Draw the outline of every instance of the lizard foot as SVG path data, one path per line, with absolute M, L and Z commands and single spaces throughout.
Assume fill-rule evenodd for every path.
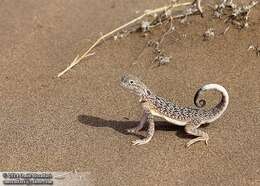
M 143 145 L 149 142 L 151 140 L 149 139 L 144 139 L 140 140 L 141 139 L 132 141 L 132 145 Z
M 205 144 L 208 145 L 208 143 L 209 137 L 207 136 L 203 137 L 198 137 L 189 141 L 186 145 L 186 147 L 188 147 L 195 143 L 199 141 L 205 141 Z

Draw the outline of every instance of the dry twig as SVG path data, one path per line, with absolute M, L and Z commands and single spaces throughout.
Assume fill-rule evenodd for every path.
M 252 8 L 256 6 L 259 2 L 255 0 L 251 1 L 248 5 L 238 5 L 234 4 L 232 0 L 221 0 L 223 1 L 219 4 L 215 5 L 214 10 L 214 15 L 219 18 L 227 14 L 228 16 L 225 22 L 229 22 L 239 27 L 240 28 L 246 28 L 250 25 L 248 24 L 249 14 Z
M 171 10 L 178 7 L 191 5 L 194 3 L 192 2 L 185 2 L 187 3 L 173 4 L 173 3 L 169 5 L 159 8 L 152 10 L 147 10 L 140 16 L 115 29 L 108 33 L 103 35 L 98 39 L 96 41 L 83 55 L 77 55 L 76 57 L 70 65 L 64 70 L 58 74 L 58 77 L 62 76 L 65 73 L 77 64 L 82 60 L 87 57 L 90 56 L 90 52 L 99 44 L 104 40 L 109 38 L 114 35 L 113 34 L 123 30 L 124 29 L 130 26 L 148 16 L 153 16 L 157 14 L 162 15 L 162 13 L 166 14 L 167 11 L 173 11 Z M 158 17 L 158 16 L 153 20 L 157 20 L 154 22 L 158 22 L 159 19 L 158 18 L 162 19 L 164 17 Z M 178 16 L 175 16 L 175 18 L 182 17 L 184 16 L 182 15 Z M 143 24 L 145 23 L 141 24 L 146 27 L 147 27 L 147 24 Z M 149 25 L 153 25 L 155 24 L 151 24 Z

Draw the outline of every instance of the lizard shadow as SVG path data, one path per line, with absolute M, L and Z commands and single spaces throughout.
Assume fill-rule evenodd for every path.
M 136 133 L 129 133 L 125 130 L 136 126 L 139 124 L 139 121 L 126 121 L 106 120 L 98 117 L 86 115 L 79 115 L 78 118 L 79 122 L 85 125 L 87 125 L 93 127 L 108 127 L 113 129 L 125 135 L 133 135 L 139 137 L 144 137 L 143 135 Z M 156 127 L 155 125 L 155 130 L 166 131 L 175 131 L 176 135 L 181 138 L 194 138 L 194 136 L 192 136 L 186 133 L 184 129 L 184 127 L 180 126 L 174 125 L 165 121 L 155 121 Z M 145 125 L 144 129 L 141 130 L 145 130 L 147 129 L 147 125 Z

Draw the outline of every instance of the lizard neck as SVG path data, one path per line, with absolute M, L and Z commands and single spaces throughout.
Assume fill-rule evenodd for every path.
M 141 103 L 142 103 L 153 100 L 155 97 L 155 95 L 149 90 L 147 91 L 146 92 L 146 93 L 141 95 L 139 101 Z

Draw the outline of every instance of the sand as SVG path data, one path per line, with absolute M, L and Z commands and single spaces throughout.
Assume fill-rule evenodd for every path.
M 169 1 L 137 1 L 92 0 L 64 1 L 55 0 L 41 1 L 30 0 L 24 1 L 9 1 L 1 0 L 0 5 L 0 76 L 1 80 L 0 87 L 0 170 L 11 171 L 70 171 L 75 170 L 89 172 L 96 185 L 259 185 L 259 120 L 260 84 L 259 77 L 260 58 L 246 50 L 250 44 L 260 44 L 260 5 L 252 12 L 249 29 L 240 31 L 232 27 L 225 36 L 217 35 L 212 41 L 203 41 L 202 34 L 211 26 L 219 33 L 225 29 L 223 22 L 212 18 L 208 13 L 204 19 L 199 16 L 189 17 L 189 25 L 183 25 L 176 21 L 176 32 L 168 36 L 163 45 L 164 50 L 173 57 L 170 64 L 158 67 L 151 62 L 155 56 L 150 48 L 144 48 L 147 40 L 159 38 L 164 29 L 155 29 L 147 38 L 138 32 L 120 40 L 109 40 L 95 49 L 96 54 L 81 63 L 60 78 L 56 75 L 65 68 L 79 52 L 83 51 L 100 36 L 100 32 L 105 33 L 128 21 L 139 15 L 144 10 L 164 5 Z M 185 144 L 190 140 L 190 136 L 185 135 L 183 128 L 159 121 L 153 139 L 149 144 L 141 146 L 132 146 L 130 142 L 139 136 L 125 134 L 124 129 L 137 125 L 141 114 L 141 109 L 137 98 L 119 87 L 119 78 L 124 73 L 136 74 L 158 95 L 172 100 L 181 105 L 193 105 L 193 96 L 197 89 L 204 84 L 213 82 L 221 84 L 228 90 L 230 97 L 230 104 L 225 114 L 218 120 L 204 128 L 210 136 L 209 145 L 198 143 L 186 149 Z M 210 93 L 205 96 L 211 106 L 219 100 L 218 94 Z

